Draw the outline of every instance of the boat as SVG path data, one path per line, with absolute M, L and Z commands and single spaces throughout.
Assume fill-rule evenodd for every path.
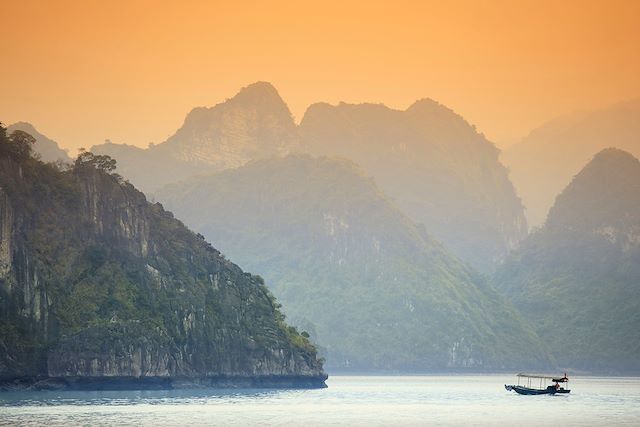
M 505 385 L 505 389 L 508 391 L 514 391 L 520 395 L 566 394 L 570 393 L 570 389 L 568 387 L 569 380 L 566 373 L 561 377 L 557 377 L 519 373 L 516 375 L 517 379 L 517 384 L 513 385 Z M 551 381 L 552 385 L 547 385 L 547 381 Z M 539 384 L 539 388 L 534 387 Z M 522 381 L 523 385 L 519 385 Z

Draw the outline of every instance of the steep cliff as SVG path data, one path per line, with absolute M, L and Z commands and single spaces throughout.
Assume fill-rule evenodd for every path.
M 496 261 L 500 260 L 526 236 L 527 228 L 522 206 L 507 175 L 507 171 L 498 161 L 498 150 L 483 135 L 456 113 L 433 100 L 423 99 L 402 111 L 375 104 L 341 104 L 334 106 L 322 103 L 311 105 L 305 114 L 300 126 L 304 148 L 315 154 L 346 157 L 356 162 L 375 178 L 381 189 L 392 198 L 415 221 L 421 223 L 452 252 L 481 271 L 492 271 Z
M 277 304 L 260 278 L 244 272 L 157 204 L 149 204 L 142 193 L 108 172 L 112 167 L 108 159 L 87 154 L 79 159 L 73 168 L 63 171 L 33 159 L 0 129 L 0 353 L 0 379 L 6 383 L 16 379 L 28 382 L 44 378 L 66 387 L 175 386 L 186 383 L 212 385 L 323 386 L 325 377 L 314 347 L 293 328 L 287 326 Z
M 126 145 L 108 143 L 91 147 L 92 152 L 109 155 L 117 160 L 119 172 L 145 192 L 151 192 L 167 184 L 204 172 L 219 171 L 243 165 L 250 160 L 285 155 L 299 148 L 298 132 L 288 107 L 271 84 L 264 82 L 257 82 L 242 89 L 236 96 L 212 107 L 198 107 L 189 112 L 181 128 L 163 143 L 144 149 Z
M 499 270 L 495 282 L 537 329 L 538 334 L 550 345 L 558 361 L 563 367 L 601 373 L 640 373 L 640 317 L 637 312 L 640 302 L 640 162 L 628 153 L 617 149 L 605 149 L 597 154 L 557 198 L 544 226 L 530 236 Z
M 244 87 L 235 97 L 209 108 L 195 108 L 188 114 L 182 127 L 167 141 L 147 149 L 115 144 L 105 144 L 92 147 L 93 152 L 110 155 L 118 160 L 118 172 L 147 193 L 152 193 L 167 184 L 177 182 L 200 174 L 217 172 L 241 166 L 249 161 L 284 156 L 291 153 L 306 152 L 315 155 L 341 156 L 353 160 L 374 177 L 382 189 L 416 222 L 421 223 L 454 254 L 483 272 L 492 272 L 495 265 L 527 235 L 527 227 L 522 206 L 507 175 L 507 171 L 498 161 L 499 150 L 461 116 L 444 106 L 428 99 L 417 101 L 405 111 L 394 110 L 382 105 L 365 104 L 357 105 L 341 104 L 336 106 L 320 103 L 310 106 L 299 127 L 295 125 L 287 106 L 273 86 L 263 81 Z
M 557 118 L 535 129 L 520 142 L 506 149 L 502 154 L 501 159 L 510 170 L 510 176 L 525 206 L 528 223 L 532 226 L 542 226 L 557 195 L 570 183 L 572 179 L 591 158 L 601 150 L 613 145 L 636 156 L 640 155 L 640 98 L 614 105 L 605 109 L 579 113 Z
M 251 162 L 243 167 L 208 176 L 197 177 L 166 188 L 156 196 L 192 227 L 202 233 L 233 258 L 263 274 L 295 324 L 305 328 L 327 352 L 327 367 L 356 371 L 417 372 L 455 370 L 541 369 L 551 365 L 543 344 L 510 304 L 476 273 L 448 253 L 446 249 L 400 211 L 376 186 L 372 179 L 350 161 L 301 155 Z

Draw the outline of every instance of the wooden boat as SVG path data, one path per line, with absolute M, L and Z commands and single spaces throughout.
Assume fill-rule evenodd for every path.
M 564 377 L 555 377 L 539 375 L 533 375 L 521 373 L 516 375 L 517 379 L 517 385 L 505 385 L 505 389 L 508 391 L 514 391 L 522 395 L 563 394 L 571 393 L 567 386 L 569 380 L 565 372 Z M 546 385 L 549 380 L 553 383 L 550 385 Z M 534 387 L 539 384 L 539 388 Z M 523 385 L 519 384 L 523 381 Z

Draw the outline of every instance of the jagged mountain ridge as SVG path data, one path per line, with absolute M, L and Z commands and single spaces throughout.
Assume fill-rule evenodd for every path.
M 307 111 L 299 127 L 293 122 L 290 111 L 273 86 L 261 81 L 245 88 L 236 96 L 211 108 L 195 108 L 187 117 L 183 126 L 167 141 L 147 149 L 111 144 L 93 146 L 91 151 L 112 156 L 119 161 L 119 172 L 149 194 L 167 184 L 198 175 L 241 166 L 249 160 L 281 156 L 298 151 L 349 158 L 367 170 L 390 197 L 416 221 L 422 223 L 455 254 L 484 272 L 492 271 L 494 265 L 526 235 L 527 228 L 522 206 L 516 195 L 505 170 L 497 160 L 498 150 L 459 115 L 434 101 L 426 99 L 418 101 L 405 111 L 393 110 L 383 105 L 313 104 Z
M 637 355 L 640 348 L 640 317 L 637 309 L 640 303 L 640 162 L 630 154 L 618 149 L 604 149 L 591 160 L 557 198 L 545 224 L 540 230 L 532 234 L 498 271 L 495 283 L 536 327 L 541 338 L 551 345 L 556 358 L 563 367 L 602 373 L 640 373 L 640 363 Z
M 527 228 L 522 206 L 507 175 L 507 171 L 498 161 L 498 149 L 454 111 L 430 99 L 424 99 L 416 102 L 405 111 L 392 109 L 380 104 L 340 104 L 336 106 L 323 103 L 311 105 L 305 114 L 300 126 L 305 149 L 315 154 L 342 156 L 353 160 L 374 176 L 378 184 L 414 220 L 423 224 L 455 254 L 482 271 L 491 271 L 494 264 L 526 236 Z
M 244 88 L 234 97 L 212 107 L 199 107 L 192 110 L 187 116 L 181 128 L 172 136 L 164 142 L 145 149 L 118 144 L 104 144 L 93 146 L 90 151 L 100 154 L 105 154 L 117 159 L 119 172 L 146 192 L 152 192 L 166 184 L 205 172 L 218 171 L 243 165 L 250 160 L 285 155 L 300 148 L 298 132 L 290 111 L 273 86 L 265 82 L 258 82 Z
M 534 130 L 519 143 L 504 150 L 500 158 L 510 170 L 510 176 L 526 208 L 526 215 L 530 226 L 542 226 L 557 195 L 569 184 L 571 180 L 596 153 L 612 145 L 629 152 L 635 156 L 640 157 L 640 99 L 620 103 L 604 109 L 587 112 L 582 112 L 555 119 Z
M 67 172 L 31 158 L 0 129 L 0 349 L 0 383 L 9 384 L 47 379 L 46 386 L 81 388 L 106 387 L 173 387 L 189 384 L 209 386 L 322 386 L 326 377 L 312 345 L 287 324 L 261 278 L 245 273 L 157 204 L 150 204 L 142 193 L 105 171 L 87 156 Z
M 360 371 L 418 371 L 515 369 L 526 365 L 533 369 L 551 365 L 543 345 L 509 304 L 502 298 L 477 274 L 447 253 L 445 249 L 391 203 L 364 172 L 348 160 L 295 156 L 251 162 L 242 167 L 212 175 L 196 177 L 164 188 L 155 196 L 192 227 L 203 234 L 245 267 L 258 271 L 265 277 L 293 322 L 307 330 L 328 353 L 327 363 L 330 368 Z

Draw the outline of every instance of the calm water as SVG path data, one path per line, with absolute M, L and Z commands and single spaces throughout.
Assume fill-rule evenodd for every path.
M 504 391 L 503 384 L 513 382 L 511 376 L 483 375 L 479 376 L 405 376 L 401 377 L 347 376 L 332 376 L 328 382 L 329 388 L 322 390 L 283 391 L 269 390 L 200 390 L 109 392 L 38 392 L 0 393 L 0 424 L 41 425 L 118 425 L 129 424 L 161 426 L 166 425 L 204 425 L 237 426 L 260 425 L 291 426 L 327 426 L 358 425 L 377 426 L 400 425 L 493 425 L 511 423 L 519 425 L 640 425 L 640 378 L 611 378 L 577 377 L 570 382 L 572 394 L 561 396 L 522 396 Z

